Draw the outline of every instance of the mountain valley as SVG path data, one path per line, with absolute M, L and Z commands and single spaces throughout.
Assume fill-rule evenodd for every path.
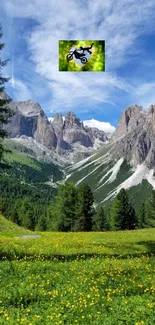
M 140 205 L 150 194 L 155 185 L 154 169 L 155 163 L 155 106 L 151 105 L 147 111 L 136 104 L 126 108 L 121 115 L 118 125 L 114 133 L 110 135 L 96 128 L 92 128 L 84 126 L 83 122 L 71 112 L 67 113 L 65 118 L 59 113 L 55 114 L 54 119 L 48 119 L 38 103 L 29 100 L 24 102 L 10 102 L 10 107 L 15 113 L 6 129 L 9 133 L 9 138 L 4 141 L 7 148 L 12 150 L 12 154 L 7 154 L 7 159 L 13 164 L 11 169 L 7 173 L 16 177 L 19 173 L 15 171 L 20 169 L 21 173 L 20 178 L 22 182 L 33 183 L 43 183 L 54 188 L 60 183 L 65 181 L 74 182 L 77 186 L 84 181 L 90 185 L 93 191 L 95 200 L 95 206 L 108 205 L 123 187 L 126 189 L 137 210 Z

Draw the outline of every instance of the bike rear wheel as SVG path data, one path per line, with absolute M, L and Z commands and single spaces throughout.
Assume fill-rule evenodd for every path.
M 85 57 L 81 58 L 81 63 L 85 64 L 87 62 L 87 58 L 83 58 Z
M 73 58 L 72 54 L 68 54 L 67 57 L 66 55 L 67 61 L 71 61 Z

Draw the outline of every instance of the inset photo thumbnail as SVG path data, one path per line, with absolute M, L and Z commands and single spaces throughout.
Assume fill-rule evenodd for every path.
M 105 71 L 105 41 L 103 40 L 60 40 L 59 43 L 59 71 L 80 71 L 78 72 L 87 71 L 98 72 Z

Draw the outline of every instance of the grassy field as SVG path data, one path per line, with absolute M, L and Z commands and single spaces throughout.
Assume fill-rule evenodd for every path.
M 30 238 L 34 233 L 26 231 L 10 224 L 6 224 L 2 216 L 0 220 L 1 227 L 0 246 L 0 254 L 1 258 L 0 269 L 1 290 L 0 295 L 0 324 L 51 325 L 65 324 L 102 325 L 138 325 L 143 324 L 151 325 L 155 324 L 155 261 L 154 257 L 155 249 L 155 229 L 149 229 L 133 231 L 97 233 L 37 233 L 41 237 Z M 29 237 L 22 237 L 25 233 Z M 10 232 L 9 227 L 14 227 Z

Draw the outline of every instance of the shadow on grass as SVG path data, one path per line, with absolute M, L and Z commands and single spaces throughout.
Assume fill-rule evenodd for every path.
M 125 254 L 124 255 L 118 254 L 82 254 L 62 255 L 49 255 L 47 256 L 43 255 L 38 257 L 31 255 L 20 255 L 20 254 L 17 256 L 16 257 L 8 255 L 0 256 L 0 261 L 8 261 L 19 260 L 17 261 L 24 260 L 25 262 L 28 261 L 36 261 L 40 262 L 42 261 L 46 261 L 59 262 L 57 261 L 64 262 L 79 261 L 83 261 L 89 259 L 99 258 L 120 259 L 129 259 L 139 257 L 146 256 L 150 257 L 155 255 L 155 252 L 154 254 L 151 252 L 147 252 L 145 253 Z
M 143 245 L 144 246 L 145 244 L 146 249 L 148 253 L 148 254 L 155 255 L 155 241 L 139 241 L 141 242 L 136 242 L 136 245 Z
M 155 241 L 140 241 L 135 243 L 135 252 L 133 247 L 133 250 L 131 246 L 131 244 L 123 245 L 115 245 L 111 244 L 107 245 L 103 245 L 108 248 L 114 248 L 114 249 L 119 251 L 120 252 L 102 253 L 85 253 L 83 252 L 82 254 L 74 253 L 69 255 L 61 254 L 52 254 L 50 255 L 40 254 L 30 255 L 32 254 L 19 253 L 16 251 L 0 252 L 0 259 L 1 261 L 10 260 L 15 260 L 36 261 L 42 261 L 49 260 L 57 262 L 60 261 L 62 262 L 71 261 L 77 260 L 78 261 L 84 260 L 92 258 L 108 258 L 112 259 L 113 258 L 122 259 L 133 258 L 143 256 L 155 256 Z M 126 250 L 131 249 L 134 251 L 132 252 L 126 252 Z M 143 251 L 139 246 L 139 250 L 137 245 L 142 246 L 143 246 Z M 145 245 L 145 250 L 144 248 Z M 124 249 L 124 254 L 123 252 Z

